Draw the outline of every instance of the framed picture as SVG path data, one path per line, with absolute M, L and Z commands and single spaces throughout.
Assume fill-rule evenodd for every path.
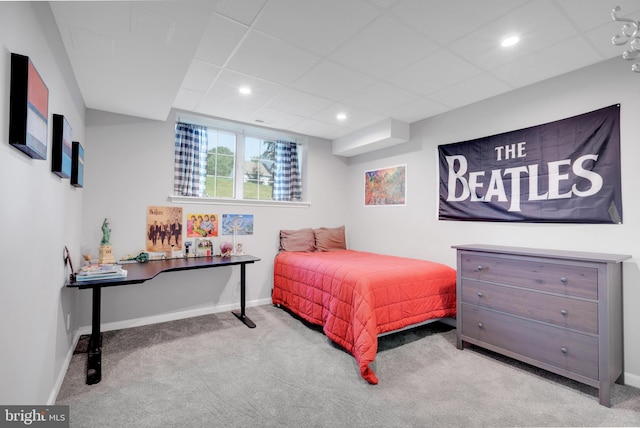
M 364 176 L 364 206 L 376 206 L 389 205 L 402 206 L 406 205 L 406 165 L 402 165 L 380 169 L 365 171 Z
M 84 150 L 82 146 L 79 142 L 75 141 L 72 144 L 72 161 L 71 180 L 71 185 L 78 187 L 83 187 L 84 163 Z
M 218 214 L 202 213 L 189 213 L 187 216 L 187 238 L 194 238 L 217 237 L 219 229 L 218 222 Z
M 11 62 L 10 105 L 9 134 L 9 143 L 13 146 L 35 159 L 46 159 L 47 153 L 48 129 L 48 110 L 49 90 L 33 64 L 27 56 L 11 53 Z
M 253 235 L 254 223 L 254 216 L 251 214 L 223 214 L 221 230 L 223 235 Z
M 172 250 L 182 250 L 183 242 L 182 232 L 183 230 L 183 211 L 182 207 L 150 206 L 147 209 L 147 226 L 146 249 L 150 252 L 164 252 Z
M 68 178 L 71 176 L 72 168 L 72 142 L 71 138 L 72 130 L 64 115 L 54 114 L 53 119 L 52 157 L 52 172 L 63 178 Z

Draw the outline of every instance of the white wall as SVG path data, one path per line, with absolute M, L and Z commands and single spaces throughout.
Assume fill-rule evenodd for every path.
M 410 142 L 404 145 L 351 158 L 349 162 L 349 226 L 352 247 L 357 248 L 436 260 L 455 267 L 455 250 L 450 246 L 476 243 L 628 254 L 634 257 L 623 265 L 624 279 L 625 369 L 627 383 L 640 387 L 640 336 L 636 332 L 640 324 L 640 273 L 637 266 L 640 253 L 640 199 L 636 195 L 636 186 L 640 179 L 637 161 L 640 157 L 640 97 L 640 76 L 630 70 L 630 63 L 619 58 L 611 60 L 450 112 L 412 124 Z M 621 103 L 621 132 L 623 211 L 623 225 L 534 224 L 438 221 L 438 145 L 464 141 L 541 124 L 591 111 L 617 103 Z M 407 163 L 407 207 L 363 207 L 363 171 Z
M 53 113 L 65 115 L 73 129 L 73 139 L 84 143 L 85 108 L 72 72 L 48 3 L 0 2 L 0 116 L 0 195 L 2 199 L 0 213 L 0 268 L 1 274 L 0 297 L 0 404 L 46 404 L 54 400 L 74 339 L 74 328 L 66 329 L 66 315 L 75 313 L 76 292 L 63 288 L 67 274 L 63 262 L 63 248 L 68 245 L 78 265 L 83 190 L 72 187 L 67 179 L 61 179 L 51 173 L 51 121 Z M 49 112 L 48 151 L 47 160 L 33 160 L 8 144 L 11 52 L 29 56 L 49 88 Z
M 100 227 L 104 218 L 108 218 L 112 230 L 110 239 L 116 258 L 145 251 L 146 214 L 148 206 L 176 206 L 166 200 L 173 192 L 173 158 L 175 111 L 165 123 L 91 110 L 87 110 L 87 137 L 91 142 L 91 150 L 87 150 L 85 156 L 85 188 L 82 245 L 94 247 L 96 254 L 102 235 Z M 311 208 L 293 208 L 191 204 L 183 205 L 183 217 L 189 213 L 254 214 L 254 235 L 240 238 L 246 253 L 262 258 L 260 262 L 247 266 L 247 305 L 270 302 L 274 258 L 278 249 L 278 233 L 280 229 L 343 225 L 347 216 L 344 191 L 347 169 L 345 161 L 332 155 L 330 141 L 306 136 L 305 146 L 308 162 L 306 166 L 307 198 L 311 203 Z M 123 287 L 104 288 L 102 295 L 102 316 L 103 330 L 118 328 L 237 308 L 239 304 L 239 268 L 228 268 L 163 274 L 142 285 Z M 88 327 L 90 323 L 90 291 L 82 293 L 79 311 L 82 326 Z M 226 240 L 230 241 L 232 237 L 217 237 L 216 243 Z

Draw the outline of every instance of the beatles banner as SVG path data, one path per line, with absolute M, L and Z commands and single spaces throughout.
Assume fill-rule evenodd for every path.
M 593 112 L 537 126 L 474 140 L 439 146 L 440 183 L 439 220 L 503 221 L 571 223 L 622 223 L 620 156 L 619 105 L 613 105 Z

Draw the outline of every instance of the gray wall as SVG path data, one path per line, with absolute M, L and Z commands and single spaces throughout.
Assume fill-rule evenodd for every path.
M 0 2 L 0 128 L 0 195 L 2 199 L 0 211 L 0 268 L 1 274 L 0 299 L 0 404 L 44 404 L 53 400 L 63 376 L 74 340 L 74 321 L 76 292 L 63 288 L 66 276 L 63 260 L 63 248 L 68 245 L 78 264 L 83 189 L 72 188 L 68 179 L 61 179 L 51 173 L 51 114 L 64 114 L 73 129 L 73 139 L 85 143 L 84 127 L 85 108 L 72 72 L 48 3 Z M 35 65 L 49 89 L 49 143 L 47 160 L 33 160 L 8 144 L 11 52 L 29 56 Z M 70 329 L 66 328 L 67 314 L 71 317 Z
M 629 254 L 634 258 L 624 263 L 625 370 L 627 383 L 640 387 L 640 336 L 635 333 L 640 323 L 640 275 L 637 262 L 640 255 L 640 199 L 636 196 L 640 173 L 637 162 L 640 157 L 640 99 L 638 95 L 640 76 L 630 70 L 630 63 L 620 57 L 450 112 L 412 124 L 410 142 L 404 145 L 350 159 L 348 187 L 350 242 L 354 248 L 437 260 L 455 267 L 455 252 L 450 246 L 475 243 Z M 621 104 L 621 165 L 624 223 L 620 225 L 536 224 L 438 221 L 438 145 L 464 141 L 541 124 L 591 111 L 617 103 Z M 407 207 L 363 207 L 363 171 L 398 164 L 407 164 Z

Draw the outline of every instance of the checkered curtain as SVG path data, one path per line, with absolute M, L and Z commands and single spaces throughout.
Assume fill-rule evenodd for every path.
M 178 122 L 176 126 L 174 156 L 174 194 L 181 196 L 195 196 L 202 197 L 205 193 L 208 140 L 207 127 L 196 125 Z
M 273 199 L 279 201 L 299 201 L 302 199 L 301 178 L 300 174 L 297 144 L 293 142 L 280 141 L 276 141 L 275 148 L 275 165 Z

